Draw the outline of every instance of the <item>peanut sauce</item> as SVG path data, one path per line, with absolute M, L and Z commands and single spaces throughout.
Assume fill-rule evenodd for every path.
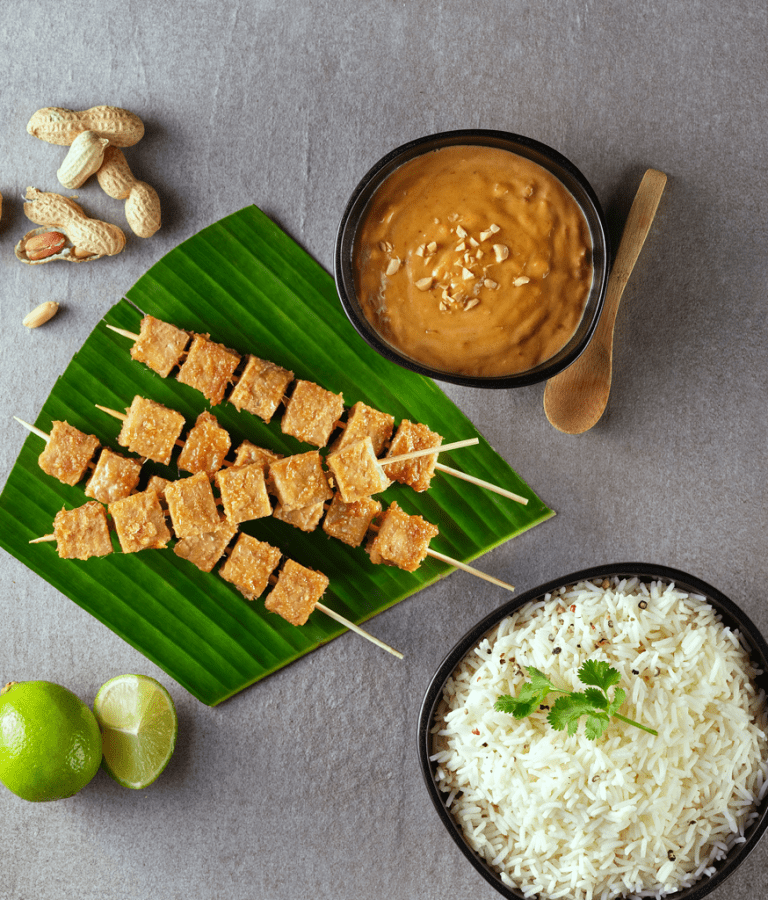
M 385 340 L 411 359 L 438 370 L 471 376 L 504 376 L 528 370 L 554 356 L 572 338 L 582 316 L 594 277 L 588 223 L 574 198 L 556 177 L 535 163 L 510 151 L 480 146 L 449 146 L 420 155 L 395 170 L 379 187 L 364 216 L 355 241 L 355 272 L 357 293 L 366 318 Z

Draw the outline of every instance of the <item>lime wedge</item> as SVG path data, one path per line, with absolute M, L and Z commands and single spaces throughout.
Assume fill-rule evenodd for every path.
M 103 766 L 110 776 L 123 786 L 134 789 L 145 788 L 157 779 L 166 766 L 174 751 L 178 727 L 177 715 L 171 695 L 159 682 L 149 676 L 126 674 L 111 679 L 99 689 L 94 702 L 94 713 L 102 732 Z

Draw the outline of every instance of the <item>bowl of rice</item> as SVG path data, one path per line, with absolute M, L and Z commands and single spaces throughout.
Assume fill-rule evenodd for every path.
M 647 897 L 698 900 L 716 888 L 749 856 L 768 826 L 768 645 L 747 614 L 718 590 L 686 573 L 655 565 L 627 563 L 585 569 L 529 591 L 488 615 L 460 640 L 438 668 L 424 697 L 419 720 L 419 755 L 426 786 L 436 810 L 456 844 L 480 874 L 506 898 L 544 900 L 609 900 Z M 558 695 L 553 693 L 521 719 L 495 708 L 499 696 L 517 696 L 535 668 L 562 692 L 584 692 L 578 672 L 587 660 L 605 661 L 621 678 L 607 693 L 621 689 L 627 695 L 618 713 L 658 733 L 654 734 L 612 717 L 601 736 L 590 740 L 583 720 L 575 732 L 554 729 L 548 717 Z

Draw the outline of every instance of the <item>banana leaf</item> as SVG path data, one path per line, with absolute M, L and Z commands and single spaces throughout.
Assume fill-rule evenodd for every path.
M 131 341 L 106 328 L 107 323 L 137 333 L 143 312 L 203 334 L 242 353 L 254 353 L 344 396 L 347 407 L 359 400 L 403 418 L 422 421 L 451 441 L 479 435 L 473 425 L 433 382 L 391 364 L 365 345 L 349 324 L 338 301 L 332 277 L 256 207 L 248 207 L 204 229 L 158 261 L 104 317 L 56 383 L 35 424 L 48 434 L 53 420 L 65 420 L 117 451 L 120 422 L 95 408 L 97 404 L 123 411 L 137 393 L 182 412 L 189 427 L 208 404 L 202 394 L 170 377 L 165 380 L 129 356 Z M 167 549 L 81 560 L 60 560 L 54 543 L 29 544 L 30 539 L 50 533 L 56 511 L 84 504 L 83 483 L 71 488 L 42 473 L 37 462 L 44 441 L 30 433 L 0 497 L 0 545 L 157 665 L 203 703 L 213 706 L 346 631 L 317 609 L 300 629 L 264 609 L 263 598 L 250 603 L 215 573 L 205 574 Z M 396 500 L 407 512 L 420 514 L 441 529 L 431 548 L 466 563 L 554 514 L 483 440 L 478 446 L 441 455 L 441 461 L 529 498 L 527 507 L 442 473 L 435 476 L 429 491 L 421 494 L 395 484 L 381 497 L 385 504 Z M 331 582 L 322 602 L 358 625 L 452 571 L 452 567 L 428 557 L 415 574 L 371 563 L 365 551 L 328 538 L 321 528 L 309 535 L 271 517 L 244 524 L 242 530 L 279 547 L 286 556 L 325 573 Z M 310 449 L 280 431 L 279 415 L 269 424 L 224 402 L 213 411 L 232 436 L 233 449 L 244 439 L 288 455 Z M 144 473 L 178 477 L 178 470 L 147 462 Z

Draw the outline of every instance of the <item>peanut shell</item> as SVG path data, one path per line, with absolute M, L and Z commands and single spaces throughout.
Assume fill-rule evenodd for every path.
M 160 203 L 157 193 L 150 185 L 140 181 L 135 183 L 125 204 L 125 213 L 127 222 L 134 233 L 138 236 L 144 238 L 150 237 L 157 232 L 161 225 Z
M 73 190 L 82 186 L 88 178 L 96 172 L 102 164 L 105 148 L 109 145 L 109 140 L 98 136 L 96 132 L 88 130 L 80 133 L 74 140 L 57 174 L 60 183 L 68 190 Z
M 98 136 L 109 140 L 113 145 L 123 147 L 135 145 L 144 135 L 144 124 L 138 116 L 124 109 L 102 105 L 83 111 L 75 111 L 63 108 L 51 107 L 40 109 L 32 116 L 27 125 L 28 133 L 49 143 L 66 146 L 70 145 L 81 132 L 88 130 L 96 132 Z
M 126 200 L 125 213 L 129 226 L 136 235 L 145 238 L 152 236 L 161 226 L 160 202 L 156 191 L 145 182 L 137 181 L 132 173 L 123 153 L 118 147 L 110 146 L 105 151 L 103 164 L 96 174 L 101 188 L 112 198 Z
M 43 227 L 30 232 L 16 245 L 16 256 L 25 263 L 47 262 L 59 259 L 82 262 L 121 252 L 125 245 L 125 233 L 116 225 L 89 218 L 79 204 L 58 194 L 45 192 L 29 187 L 26 193 L 27 201 L 24 205 L 24 212 L 31 221 Z M 68 245 L 59 253 L 37 261 L 28 260 L 24 252 L 25 242 L 34 236 L 53 230 L 62 233 L 67 237 Z M 75 246 L 78 252 L 74 253 Z
M 131 188 L 136 181 L 121 149 L 111 144 L 104 152 L 103 162 L 97 173 L 97 180 L 104 191 L 112 198 L 125 200 L 129 196 Z

